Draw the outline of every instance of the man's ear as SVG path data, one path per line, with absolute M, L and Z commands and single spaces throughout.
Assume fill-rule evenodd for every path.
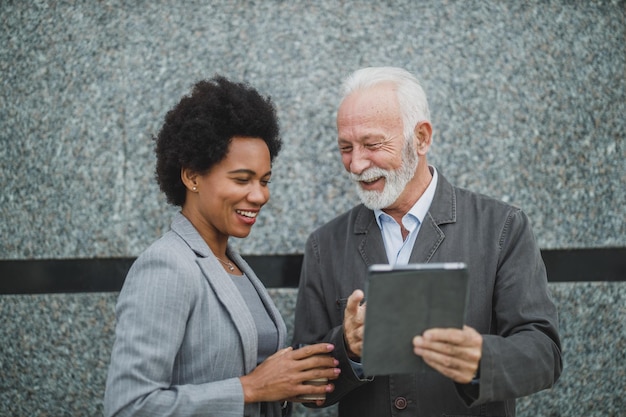
M 194 172 L 187 168 L 183 167 L 181 170 L 181 179 L 184 184 L 188 190 L 193 191 L 197 191 L 197 179 L 198 175 Z
M 432 125 L 427 121 L 420 121 L 416 126 L 414 130 L 414 144 L 416 151 L 418 155 L 424 155 L 427 153 L 432 142 Z

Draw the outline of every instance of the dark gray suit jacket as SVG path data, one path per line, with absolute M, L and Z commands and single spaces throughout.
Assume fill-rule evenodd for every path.
M 307 242 L 301 275 L 295 322 L 294 343 L 332 342 L 338 346 L 335 352 L 343 371 L 325 405 L 339 401 L 340 417 L 353 416 L 357 417 L 470 415 L 515 416 L 515 399 L 552 386 L 559 376 L 562 368 L 557 312 L 549 293 L 544 265 L 527 217 L 520 209 L 484 196 L 454 187 L 440 174 L 433 202 L 420 230 L 410 259 L 411 263 L 440 262 L 466 262 L 470 277 L 470 295 L 466 323 L 484 336 L 479 385 L 460 385 L 434 371 L 418 374 L 375 377 L 372 382 L 358 378 L 349 364 L 343 340 L 342 323 L 346 300 L 354 289 L 363 289 L 368 266 L 377 263 L 388 263 L 381 233 L 372 211 L 360 205 L 341 215 L 312 233 Z
M 239 291 L 210 249 L 190 222 L 181 214 L 177 214 L 169 231 L 140 255 L 129 271 L 116 306 L 117 323 L 116 334 L 107 381 L 104 403 L 104 416 L 259 416 L 260 403 L 245 405 L 239 377 L 252 371 L 257 365 L 257 332 L 254 320 Z M 285 343 L 286 325 L 263 285 L 243 259 L 229 248 L 228 255 L 249 278 L 277 327 L 279 336 L 278 345 L 282 347 Z M 280 403 L 269 403 L 267 416 L 281 416 Z

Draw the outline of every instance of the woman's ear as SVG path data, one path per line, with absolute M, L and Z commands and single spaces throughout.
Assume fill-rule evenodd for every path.
M 197 191 L 197 179 L 198 175 L 194 172 L 188 169 L 183 167 L 181 170 L 181 179 L 184 184 L 188 190 L 195 192 Z
M 432 125 L 427 121 L 422 121 L 417 124 L 414 130 L 414 144 L 416 151 L 418 155 L 424 155 L 427 153 L 432 142 Z

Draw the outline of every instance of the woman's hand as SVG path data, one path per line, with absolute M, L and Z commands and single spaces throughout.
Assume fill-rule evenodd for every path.
M 321 378 L 332 380 L 336 379 L 340 372 L 338 361 L 329 354 L 334 348 L 333 344 L 323 343 L 308 345 L 296 350 L 291 347 L 280 350 L 268 358 L 250 373 L 240 378 L 243 389 L 245 403 L 287 400 L 301 402 L 307 401 L 297 398 L 303 395 L 324 395 L 334 389 L 334 385 L 330 383 L 319 386 L 304 384 L 305 381 Z M 322 405 L 325 400 L 316 400 L 316 405 Z

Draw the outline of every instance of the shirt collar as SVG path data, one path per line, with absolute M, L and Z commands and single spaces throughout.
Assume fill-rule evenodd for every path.
M 417 220 L 417 224 L 421 224 L 423 221 L 430 207 L 434 197 L 438 179 L 438 174 L 435 167 L 428 165 L 432 175 L 432 178 L 426 190 L 403 218 L 412 217 Z M 391 219 L 391 217 L 383 211 L 379 209 L 375 209 L 374 212 L 378 226 L 382 229 L 382 225 L 381 223 L 383 218 L 387 218 Z

